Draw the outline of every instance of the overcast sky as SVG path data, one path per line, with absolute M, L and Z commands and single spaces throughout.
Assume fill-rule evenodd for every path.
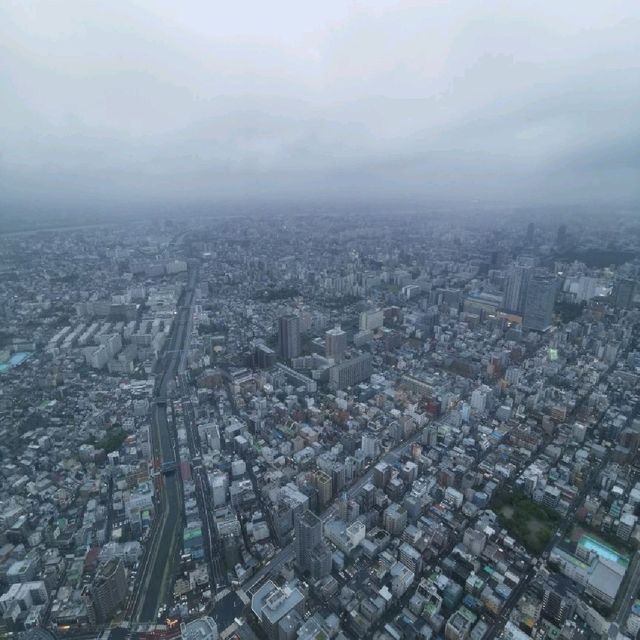
M 640 199 L 640 2 L 636 0 L 548 0 L 384 2 L 315 1 L 115 0 L 100 2 L 85 0 L 4 0 L 0 4 L 0 203 L 3 211 L 39 211 L 112 209 L 122 211 L 142 206 L 257 200 L 372 200 L 389 197 L 468 202 L 637 204 Z

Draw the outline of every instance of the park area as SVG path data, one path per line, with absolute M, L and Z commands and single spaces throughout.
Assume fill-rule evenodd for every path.
M 500 524 L 520 543 L 530 552 L 537 555 L 541 554 L 552 537 L 561 516 L 552 509 L 533 501 L 521 491 L 515 490 L 511 492 L 501 492 L 494 498 L 493 509 L 499 517 Z

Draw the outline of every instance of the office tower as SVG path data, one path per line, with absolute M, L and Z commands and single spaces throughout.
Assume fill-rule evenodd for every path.
M 331 470 L 331 474 L 333 494 L 336 495 L 341 492 L 345 485 L 346 481 L 346 475 L 345 464 L 338 462 L 333 464 Z
M 347 334 L 340 327 L 336 327 L 333 329 L 328 330 L 325 334 L 325 354 L 327 358 L 332 358 L 336 363 L 341 362 L 347 347 Z
M 295 535 L 296 565 L 303 574 L 311 569 L 311 554 L 314 548 L 322 543 L 322 521 L 314 514 L 310 511 L 305 511 L 297 516 L 295 523 Z
M 613 289 L 613 297 L 614 305 L 618 308 L 624 308 L 626 309 L 631 308 L 635 291 L 635 280 L 628 278 L 620 278 L 615 281 Z
M 337 515 L 338 519 L 347 522 L 348 504 L 348 494 L 345 490 L 339 497 L 337 501 Z
M 360 500 L 364 511 L 367 511 L 372 508 L 375 502 L 375 496 L 376 490 L 375 486 L 371 483 L 367 483 L 361 488 L 359 495 Z
M 431 423 L 424 428 L 422 434 L 422 443 L 427 446 L 432 447 L 437 446 L 438 442 L 438 428 L 437 424 Z
M 366 458 L 374 458 L 377 456 L 378 446 L 378 440 L 374 433 L 368 432 L 364 432 L 361 437 L 361 449 L 363 453 Z
M 474 390 L 471 395 L 470 405 L 472 410 L 476 412 L 485 412 L 489 407 L 493 394 L 492 389 L 486 385 L 482 385 Z
M 527 291 L 523 321 L 523 326 L 528 329 L 539 331 L 544 331 L 548 329 L 552 323 L 557 283 L 556 278 L 543 272 L 537 272 L 532 275 L 529 280 Z
M 278 336 L 279 340 L 279 354 L 281 359 L 285 361 L 290 361 L 291 359 L 299 356 L 301 352 L 300 329 L 300 325 L 299 316 L 292 314 L 283 316 L 279 320 L 279 332 Z
M 107 622 L 123 602 L 127 592 L 127 582 L 123 563 L 121 559 L 115 558 L 101 565 L 98 569 L 95 578 L 85 593 L 85 597 L 90 619 L 96 622 Z
M 391 479 L 392 469 L 390 465 L 383 461 L 382 461 L 375 465 L 374 470 L 373 477 L 374 485 L 378 488 L 384 489 L 390 480 Z
M 256 367 L 262 369 L 268 369 L 274 366 L 276 362 L 276 353 L 263 343 L 260 343 L 255 346 L 254 353 L 254 362 Z
M 503 309 L 508 312 L 520 315 L 523 313 L 529 279 L 531 272 L 531 266 L 527 264 L 516 264 L 511 268 L 506 285 L 503 300 Z
M 320 470 L 315 473 L 315 482 L 318 493 L 318 502 L 320 508 L 324 508 L 332 500 L 332 477 L 323 471 Z
M 310 563 L 309 570 L 311 576 L 314 580 L 318 580 L 327 576 L 331 573 L 332 559 L 331 549 L 324 543 L 319 543 L 311 552 L 309 562 Z
M 366 353 L 345 361 L 330 368 L 329 373 L 329 385 L 334 390 L 340 390 L 357 384 L 367 379 L 371 376 L 372 368 L 372 359 L 370 354 Z
M 236 514 L 230 507 L 226 506 L 215 511 L 215 524 L 219 540 L 221 541 L 222 545 L 224 560 L 228 568 L 234 567 L 240 559 L 241 535 L 241 526 Z
M 405 507 L 394 502 L 383 512 L 383 526 L 390 534 L 399 536 L 405 528 L 407 524 L 407 519 L 408 515 L 406 507 Z

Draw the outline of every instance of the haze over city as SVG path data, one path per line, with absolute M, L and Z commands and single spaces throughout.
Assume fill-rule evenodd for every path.
M 180 3 L 147 0 L 128 3 L 46 2 L 4 2 L 0 8 L 1 63 L 0 68 L 0 204 L 4 215 L 76 213 L 89 219 L 96 214 L 199 208 L 222 203 L 373 202 L 386 199 L 459 204 L 633 206 L 638 205 L 640 80 L 640 7 L 634 0 L 607 2 L 372 2 Z
M 637 640 L 640 629 L 640 3 L 628 1 L 283 2 L 7 1 L 0 5 L 0 640 Z

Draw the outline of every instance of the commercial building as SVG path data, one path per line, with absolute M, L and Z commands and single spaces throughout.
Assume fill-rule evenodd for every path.
M 529 264 L 524 264 L 520 263 L 513 266 L 510 271 L 505 288 L 503 303 L 503 308 L 506 312 L 521 315 L 524 310 L 529 280 L 533 267 Z
M 384 312 L 381 308 L 377 310 L 370 310 L 362 312 L 359 317 L 359 327 L 360 331 L 374 331 L 377 329 L 382 327 L 384 322 Z
M 398 536 L 400 535 L 406 526 L 407 522 L 407 511 L 405 507 L 396 503 L 392 503 L 384 512 L 383 517 L 383 525 L 386 531 L 393 535 Z
M 555 277 L 541 272 L 532 275 L 528 282 L 523 321 L 523 326 L 528 329 L 539 331 L 546 331 L 552 324 L 555 299 L 557 287 L 557 282 Z
M 113 614 L 123 602 L 127 592 L 127 582 L 123 562 L 118 557 L 100 565 L 93 581 L 85 593 L 85 599 L 90 619 L 100 623 L 109 620 Z
M 218 640 L 219 636 L 217 626 L 214 620 L 208 616 L 185 623 L 180 624 L 181 640 Z
M 300 320 L 298 316 L 294 314 L 289 314 L 279 318 L 278 327 L 278 345 L 280 358 L 284 361 L 290 361 L 291 359 L 299 356 L 301 351 Z
M 335 390 L 345 389 L 366 380 L 371 376 L 372 370 L 372 359 L 370 354 L 362 354 L 331 367 L 329 371 L 329 383 L 331 388 Z
M 631 308 L 633 302 L 636 286 L 636 281 L 630 278 L 618 278 L 614 284 L 612 295 L 614 304 L 618 308 L 622 308 L 626 309 Z
M 327 539 L 331 542 L 341 551 L 347 555 L 351 554 L 361 543 L 365 539 L 366 531 L 366 525 L 358 520 L 347 526 L 345 522 L 341 520 L 332 520 L 326 524 L 324 529 Z
M 325 507 L 331 500 L 333 491 L 332 490 L 332 477 L 323 471 L 317 471 L 315 475 L 315 484 L 318 491 L 318 500 L 320 507 Z
M 332 358 L 337 363 L 341 362 L 347 347 L 347 334 L 340 327 L 336 327 L 325 332 L 325 354 L 327 358 Z
M 322 521 L 314 514 L 310 511 L 305 511 L 298 515 L 295 521 L 295 536 L 296 564 L 299 570 L 304 573 L 311 569 L 311 554 L 314 548 L 322 543 Z
M 290 584 L 285 584 L 282 588 L 278 587 L 269 579 L 253 596 L 251 602 L 251 609 L 255 616 L 261 621 L 267 636 L 270 640 L 279 640 L 279 622 L 292 611 L 303 612 L 304 596 L 296 587 Z

